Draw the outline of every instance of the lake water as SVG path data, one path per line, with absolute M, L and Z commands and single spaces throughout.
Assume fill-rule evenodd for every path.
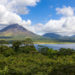
M 59 50 L 61 48 L 68 48 L 75 49 L 75 44 L 35 44 L 36 49 L 38 49 L 38 45 L 40 45 L 45 46 L 49 48 L 53 48 L 55 50 Z M 11 45 L 6 45 L 10 47 L 13 45 L 9 44 Z
M 68 48 L 75 49 L 75 44 L 39 44 L 45 46 L 49 48 L 53 48 L 55 50 L 59 50 L 61 48 Z M 36 49 L 38 46 L 38 44 L 35 44 Z

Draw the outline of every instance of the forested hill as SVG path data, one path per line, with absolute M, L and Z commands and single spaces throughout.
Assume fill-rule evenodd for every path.
M 47 33 L 43 35 L 43 37 L 50 38 L 50 39 L 55 40 L 61 42 L 75 42 L 75 35 L 69 36 L 62 36 L 58 34 L 54 33 Z

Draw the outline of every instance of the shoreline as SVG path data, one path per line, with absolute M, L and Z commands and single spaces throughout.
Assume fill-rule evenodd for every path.
M 75 42 L 49 42 L 51 43 L 47 42 L 48 43 L 44 42 L 32 42 L 35 44 L 75 44 Z

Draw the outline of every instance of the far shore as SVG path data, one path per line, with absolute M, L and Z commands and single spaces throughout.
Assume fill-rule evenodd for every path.
M 75 42 L 34 42 L 34 44 L 75 44 Z

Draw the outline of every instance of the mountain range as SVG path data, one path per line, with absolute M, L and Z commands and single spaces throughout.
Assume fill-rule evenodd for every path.
M 53 40 L 56 40 L 60 42 L 60 41 L 63 42 L 75 42 L 75 35 L 69 36 L 62 36 L 58 34 L 54 33 L 47 33 L 42 36 L 48 38 L 49 38 Z
M 26 38 L 30 38 L 35 41 L 39 42 L 40 40 L 40 42 L 43 41 L 41 42 L 46 41 L 53 41 L 49 38 L 47 38 L 36 34 L 28 30 L 20 25 L 16 24 L 13 24 L 9 25 L 3 29 L 1 30 L 0 31 L 0 39 L 14 40 L 24 40 Z
M 43 43 L 43 41 L 47 42 L 51 41 L 49 42 L 53 41 L 64 42 L 75 42 L 75 35 L 71 36 L 62 36 L 58 34 L 52 33 L 47 33 L 41 36 L 34 33 L 28 30 L 20 25 L 16 24 L 13 24 L 9 25 L 3 29 L 1 30 L 0 31 L 0 39 L 6 39 L 10 40 L 8 39 L 13 40 L 22 40 L 26 38 L 32 38 L 33 40 L 42 41 Z

